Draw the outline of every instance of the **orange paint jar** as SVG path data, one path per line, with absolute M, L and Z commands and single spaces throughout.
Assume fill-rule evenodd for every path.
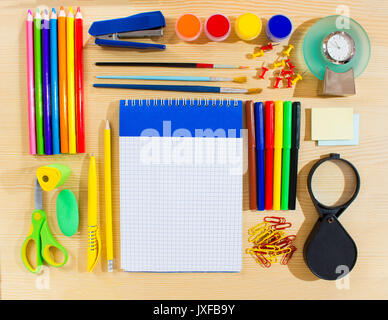
M 200 35 L 202 31 L 202 25 L 201 20 L 197 16 L 193 14 L 187 13 L 188 14 L 184 14 L 178 18 L 175 29 L 177 34 L 182 40 L 187 41 L 193 41 L 197 39 Z

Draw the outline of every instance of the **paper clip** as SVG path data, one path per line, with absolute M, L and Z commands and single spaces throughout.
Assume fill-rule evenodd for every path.
M 266 268 L 269 268 L 271 265 L 270 261 L 265 258 L 262 254 L 258 253 L 256 253 L 256 262 L 262 266 Z
M 261 232 L 261 230 L 254 234 L 249 237 L 248 240 L 250 242 L 256 243 L 256 244 L 261 242 L 263 240 L 258 240 L 261 239 L 265 239 L 267 238 L 267 234 L 272 235 L 272 234 L 274 231 L 269 228 L 265 227 L 262 227 L 263 230 Z
M 297 237 L 293 235 L 291 236 L 285 237 L 285 238 L 277 242 L 276 245 L 280 247 L 281 249 L 285 248 L 293 243 L 293 242 L 296 238 Z
M 268 224 L 265 222 L 258 224 L 257 225 L 253 227 L 248 230 L 248 234 L 252 235 L 257 233 L 260 229 L 267 226 Z
M 290 246 L 291 251 L 283 256 L 283 257 L 280 263 L 283 265 L 287 265 L 291 258 L 294 252 L 297 250 L 295 246 Z
M 267 216 L 269 217 L 264 217 L 264 222 L 271 223 L 282 224 L 286 222 L 286 219 L 283 217 Z
M 285 222 L 287 223 L 277 224 L 272 226 L 273 229 L 276 230 L 283 230 L 291 227 L 293 225 L 289 222 Z

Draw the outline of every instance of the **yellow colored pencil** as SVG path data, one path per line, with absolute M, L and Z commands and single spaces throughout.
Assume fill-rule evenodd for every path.
M 105 185 L 105 207 L 106 223 L 105 221 L 106 229 L 106 245 L 108 265 L 108 272 L 113 272 L 114 265 L 113 244 L 113 239 L 112 216 L 112 207 L 111 184 L 111 134 L 109 122 L 110 121 L 106 120 L 106 127 L 104 131 L 104 163 Z
M 75 55 L 74 46 L 74 15 L 72 7 L 70 7 L 66 21 L 67 48 L 67 87 L 68 107 L 69 145 L 69 153 L 74 154 L 76 153 L 76 125 L 75 127 L 76 120 L 75 115 L 75 76 L 74 53 Z
M 283 101 L 275 101 L 275 121 L 274 144 L 274 165 L 273 198 L 273 210 L 280 210 L 281 206 L 281 178 L 282 158 L 283 136 Z

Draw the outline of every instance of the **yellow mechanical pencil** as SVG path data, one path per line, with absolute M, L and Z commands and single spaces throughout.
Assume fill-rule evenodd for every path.
M 98 260 L 101 250 L 99 230 L 98 226 L 97 207 L 97 180 L 96 161 L 93 155 L 90 158 L 88 178 L 88 205 L 87 228 L 88 236 L 87 259 L 87 271 L 90 272 L 93 270 Z
M 281 176 L 282 158 L 283 136 L 283 101 L 275 101 L 275 122 L 274 145 L 274 165 L 273 198 L 273 210 L 280 210 L 281 206 L 280 207 L 281 201 Z
M 104 163 L 105 185 L 105 210 L 106 220 L 105 224 L 106 226 L 106 245 L 108 265 L 108 272 L 113 272 L 114 265 L 113 246 L 113 239 L 112 216 L 112 207 L 111 184 L 111 134 L 109 122 L 110 121 L 106 120 L 106 127 L 104 131 Z

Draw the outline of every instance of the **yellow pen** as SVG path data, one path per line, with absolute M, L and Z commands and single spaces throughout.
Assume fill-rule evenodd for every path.
M 281 176 L 282 158 L 283 136 L 283 101 L 275 101 L 275 122 L 274 145 L 274 165 L 273 198 L 273 210 L 280 210 L 281 206 L 280 207 L 281 201 Z
M 74 47 L 74 15 L 72 7 L 70 7 L 66 20 L 67 52 L 67 87 L 68 109 L 69 147 L 69 153 L 74 154 L 76 153 L 76 129 L 75 125 L 76 121 L 75 116 L 75 73 L 74 56 L 75 52 Z
M 110 121 L 106 120 L 106 127 L 104 131 L 104 163 L 105 185 L 105 198 L 106 232 L 106 243 L 108 266 L 108 272 L 113 272 L 113 267 L 114 263 L 113 258 L 113 245 L 112 210 L 111 182 L 111 134 L 109 122 Z
M 97 180 L 96 161 L 93 155 L 90 158 L 89 170 L 88 175 L 88 205 L 87 228 L 88 236 L 87 259 L 87 271 L 90 272 L 93 270 L 98 260 L 100 253 L 100 238 L 98 225 L 97 210 Z

